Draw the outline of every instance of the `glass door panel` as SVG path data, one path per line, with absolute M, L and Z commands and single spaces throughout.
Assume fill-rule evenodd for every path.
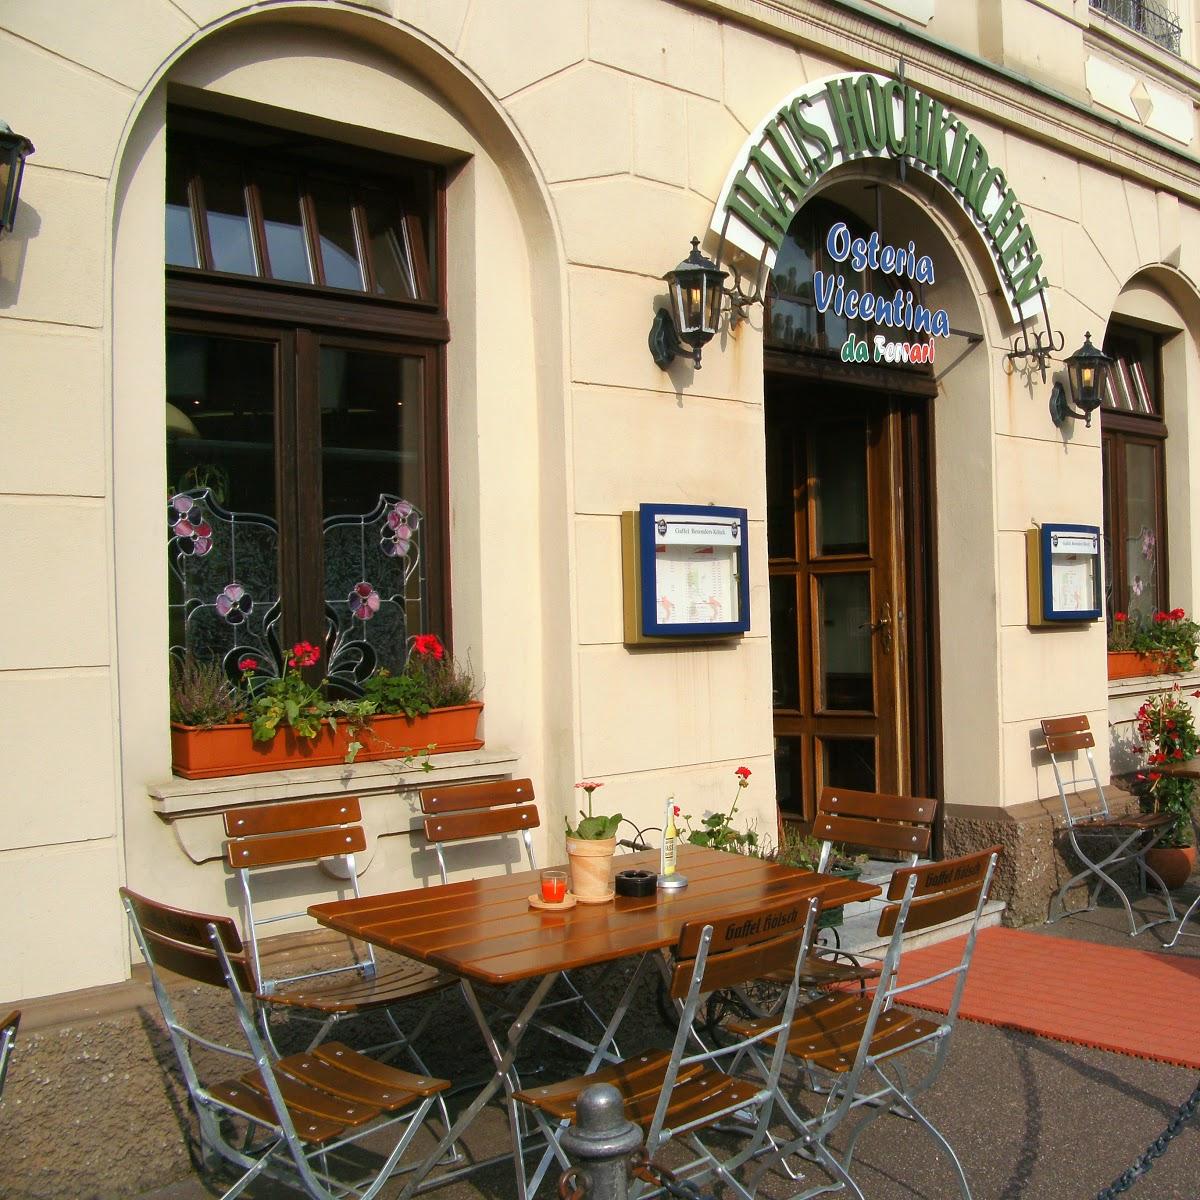
M 770 577 L 773 701 L 774 708 L 796 710 L 800 709 L 800 684 L 798 662 L 797 606 L 796 576 L 789 574 L 781 574 Z
M 862 791 L 878 791 L 875 746 L 875 739 L 865 738 L 819 738 L 821 767 L 820 786 L 833 786 Z
M 810 480 L 814 557 L 869 553 L 867 450 L 865 425 L 859 422 L 853 425 L 835 425 L 816 430 L 812 435 L 812 475 Z
M 818 636 L 818 691 L 821 711 L 843 710 L 874 712 L 873 644 L 871 602 L 871 576 L 865 572 L 821 575 L 815 579 L 815 608 Z

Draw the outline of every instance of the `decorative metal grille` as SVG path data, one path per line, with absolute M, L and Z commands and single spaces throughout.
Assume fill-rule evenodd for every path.
M 281 607 L 278 585 L 278 529 L 274 520 L 266 515 L 226 511 L 206 487 L 174 494 L 168 503 L 171 653 L 190 652 L 202 660 L 219 660 L 232 681 L 241 678 L 237 663 L 247 652 L 258 660 L 258 675 L 283 674 L 287 651 L 278 638 Z M 326 625 L 322 647 L 326 675 L 341 691 L 361 695 L 361 683 L 377 668 L 401 669 L 406 659 L 410 627 L 420 630 L 426 591 L 417 535 L 422 515 L 411 503 L 395 495 L 383 494 L 368 514 L 338 514 L 323 520 Z
M 1177 12 L 1162 0 L 1089 0 L 1090 6 L 1148 38 L 1176 55 L 1180 54 L 1182 29 Z

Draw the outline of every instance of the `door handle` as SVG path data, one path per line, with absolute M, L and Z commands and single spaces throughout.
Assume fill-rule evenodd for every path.
M 877 632 L 883 632 L 883 649 L 885 653 L 890 653 L 892 644 L 890 603 L 885 601 L 882 607 L 882 614 L 878 621 L 861 623 L 858 629 L 864 629 L 873 634 Z

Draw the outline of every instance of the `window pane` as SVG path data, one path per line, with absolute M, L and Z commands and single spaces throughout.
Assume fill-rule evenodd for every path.
M 290 174 L 263 173 L 260 179 L 260 193 L 271 278 L 306 283 L 314 282 L 304 227 L 296 178 Z
M 802 777 L 801 766 L 801 739 L 797 737 L 776 737 L 775 744 L 776 793 L 779 808 L 786 813 L 803 815 Z
M 766 479 L 768 557 L 796 560 L 796 514 L 795 477 L 792 433 L 790 427 L 772 420 L 776 407 L 768 401 L 767 414 Z
M 245 275 L 257 275 L 258 271 L 240 170 L 222 164 L 207 162 L 202 171 L 208 233 L 214 270 Z
M 354 231 L 350 193 L 347 189 L 331 183 L 323 183 L 316 187 L 313 193 L 325 279 L 328 286 L 361 291 L 366 290 Z
M 857 425 L 827 427 L 814 432 L 812 442 L 813 466 L 813 516 L 815 528 L 815 555 L 862 554 L 868 553 L 867 476 L 866 426 Z
M 190 267 L 198 267 L 200 263 L 188 195 L 187 176 L 178 160 L 169 160 L 166 185 L 165 243 L 165 260 L 168 265 Z
M 1125 521 L 1126 535 L 1125 560 L 1129 592 L 1129 610 L 1147 615 L 1163 607 L 1165 598 L 1158 595 L 1158 573 L 1159 555 L 1162 550 L 1157 522 L 1158 504 L 1157 454 L 1154 447 L 1142 443 L 1126 442 L 1125 447 Z
M 820 742 L 822 762 L 822 785 L 864 791 L 876 791 L 875 743 L 871 738 L 821 738 Z
M 421 415 L 424 363 L 417 357 L 325 346 L 320 351 L 320 387 L 324 521 L 325 603 L 337 619 L 340 635 L 369 647 L 379 665 L 394 668 L 403 665 L 408 634 L 421 631 L 426 622 L 418 531 L 425 514 Z
M 375 277 L 375 290 L 379 294 L 395 297 L 413 299 L 417 298 L 418 292 L 413 272 L 411 255 L 401 214 L 397 205 L 381 193 L 370 192 L 365 195 L 364 204 L 371 261 Z
M 822 576 L 817 579 L 817 615 L 820 645 L 820 686 L 821 706 L 826 710 L 874 711 L 871 630 L 863 627 L 871 621 L 869 574 L 859 573 Z
M 772 674 L 773 682 L 773 703 L 776 708 L 798 709 L 800 705 L 798 671 L 796 577 L 789 574 L 771 576 L 770 582 Z
M 275 520 L 274 418 L 278 349 L 276 341 L 168 331 L 166 437 L 169 498 L 168 511 L 170 624 L 171 644 L 207 659 L 224 657 L 238 647 L 263 644 L 265 623 L 278 599 L 278 533 Z

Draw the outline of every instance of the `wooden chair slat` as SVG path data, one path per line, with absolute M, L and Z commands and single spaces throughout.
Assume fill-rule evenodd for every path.
M 880 967 L 873 964 L 854 963 L 812 952 L 806 958 L 800 969 L 800 983 L 802 988 L 831 986 L 836 984 L 866 981 L 879 977 Z M 785 986 L 790 982 L 790 971 L 777 971 L 765 974 L 763 978 Z
M 155 962 L 160 967 L 194 981 L 222 988 L 228 986 L 215 950 L 208 946 L 191 944 L 164 937 L 153 930 L 144 928 L 143 932 Z M 251 965 L 244 955 L 229 955 L 235 979 L 244 992 L 253 992 L 257 989 Z
M 1002 847 L 994 846 L 977 852 L 954 859 L 930 863 L 915 867 L 898 868 L 892 874 L 887 893 L 887 900 L 900 900 L 904 895 L 910 878 L 915 877 L 917 882 L 913 895 L 918 898 L 983 883 L 991 856 L 1002 852 Z
M 1094 747 L 1095 741 L 1092 733 L 1088 731 L 1081 733 L 1047 734 L 1045 738 L 1046 749 L 1051 753 L 1063 754 Z
M 792 897 L 784 904 L 767 905 L 753 910 L 747 909 L 689 921 L 682 925 L 675 953 L 677 960 L 695 959 L 704 929 L 711 924 L 713 932 L 709 948 L 710 955 L 734 947 L 777 938 L 787 932 L 802 932 L 808 909 L 808 901 Z
M 340 1122 L 344 1128 L 356 1128 L 376 1119 L 380 1114 L 380 1109 L 373 1105 L 354 1103 L 311 1086 L 285 1074 L 280 1073 L 276 1076 L 280 1091 L 289 1110 L 294 1115 L 310 1116 L 327 1121 Z M 253 1090 L 266 1094 L 265 1085 L 256 1071 L 242 1077 L 242 1083 Z
M 537 828 L 541 822 L 536 804 L 526 804 L 513 808 L 501 808 L 488 811 L 445 812 L 424 818 L 425 837 L 431 842 L 453 841 L 469 838 L 489 836 Z
M 637 1055 L 622 1062 L 601 1067 L 588 1076 L 575 1077 L 536 1087 L 526 1088 L 514 1095 L 517 1100 L 556 1114 L 573 1112 L 575 1099 L 583 1088 L 593 1083 L 603 1082 L 612 1084 L 625 1095 L 638 1095 L 657 1086 L 670 1056 L 669 1051 L 657 1050 Z M 679 1079 L 685 1079 L 700 1072 L 700 1066 L 693 1065 L 681 1068 Z
M 813 836 L 819 839 L 907 853 L 923 853 L 929 846 L 931 831 L 930 826 L 851 818 L 845 818 L 838 815 L 818 813 L 813 824 Z
M 232 954 L 242 951 L 243 943 L 235 923 L 230 916 L 212 916 L 179 909 L 148 899 L 122 886 L 118 891 L 133 907 L 139 923 L 145 931 L 159 934 L 176 942 L 195 945 L 211 951 L 208 928 L 210 924 L 216 926 L 224 946 Z
M 10 1031 L 15 1034 L 18 1029 L 21 1017 L 21 1011 L 16 1009 L 8 1013 L 0 1023 L 0 1036 Z
M 270 1003 L 331 1013 L 348 1013 L 388 1007 L 397 1003 L 431 995 L 455 985 L 455 978 L 414 960 L 392 956 L 380 962 L 378 972 L 373 976 L 351 971 L 320 975 L 275 987 L 265 999 Z
M 278 1127 L 278 1119 L 269 1097 L 262 1091 L 248 1085 L 244 1079 L 239 1078 L 211 1086 L 206 1090 L 218 1101 L 253 1117 L 262 1124 L 272 1127 Z M 298 1138 L 305 1144 L 319 1145 L 340 1136 L 347 1129 L 344 1123 L 296 1112 L 291 1114 Z
M 317 829 L 299 833 L 284 833 L 242 838 L 230 838 L 226 844 L 228 861 L 234 869 L 283 865 L 360 852 L 366 849 L 365 831 L 358 824 L 325 829 Z
M 338 1043 L 326 1043 L 316 1051 L 288 1056 L 276 1063 L 276 1071 L 310 1088 L 355 1105 L 366 1105 L 378 1111 L 395 1112 L 411 1105 L 419 1094 L 434 1094 L 448 1085 L 443 1081 L 435 1081 L 441 1086 L 430 1089 L 430 1079 L 391 1068 L 391 1077 L 382 1081 L 345 1069 L 342 1062 L 354 1057 L 362 1057 L 345 1045 Z M 424 1091 L 420 1092 L 409 1086 L 410 1081 L 422 1085 Z
M 1047 735 L 1057 735 L 1090 732 L 1090 724 L 1088 716 L 1081 714 L 1063 717 L 1042 719 L 1040 723 L 1043 733 Z
M 906 934 L 918 931 L 975 912 L 982 886 L 981 880 L 977 885 L 956 891 L 914 899 L 910 907 L 905 927 Z M 900 910 L 899 903 L 883 907 L 876 932 L 882 937 L 889 936 L 894 931 Z
M 486 783 L 424 788 L 420 792 L 421 811 L 428 816 L 441 813 L 483 809 L 504 805 L 514 805 L 530 803 L 534 800 L 534 790 L 531 780 L 527 778 L 516 780 L 499 780 Z
M 863 817 L 873 819 L 931 824 L 935 818 L 938 802 L 931 798 L 858 791 L 843 788 L 825 787 L 820 792 L 817 804 L 817 815 L 834 814 L 849 817 Z
M 786 968 L 790 984 L 790 969 L 795 963 L 803 927 L 803 922 L 793 934 L 765 942 L 760 942 L 710 954 L 704 969 L 704 990 L 709 991 L 736 986 Z M 670 992 L 672 998 L 681 999 L 687 995 L 693 970 L 694 960 L 677 961 L 673 968 Z
M 343 1074 L 360 1078 L 374 1086 L 385 1088 L 402 1087 L 414 1095 L 429 1096 L 445 1090 L 451 1086 L 449 1081 L 417 1075 L 357 1052 L 341 1043 L 327 1041 L 310 1052 L 314 1056 L 336 1066 Z
M 243 837 L 349 824 L 361 821 L 361 809 L 357 795 L 249 806 L 227 810 L 223 814 L 226 835 L 230 837 Z

